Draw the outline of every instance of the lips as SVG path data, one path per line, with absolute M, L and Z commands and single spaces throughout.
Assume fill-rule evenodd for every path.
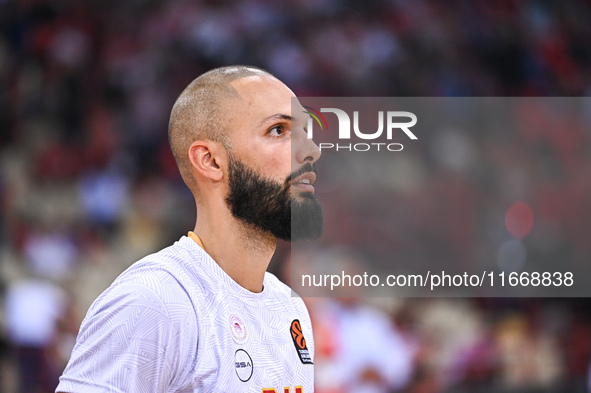
M 291 183 L 294 188 L 302 192 L 307 192 L 314 193 L 315 189 L 314 189 L 313 185 L 316 179 L 316 174 L 313 172 L 306 172 L 301 175 L 296 177 Z
M 307 172 L 295 178 L 292 182 L 293 185 L 297 185 L 301 184 L 308 185 L 313 185 L 316 179 L 316 174 L 313 172 Z

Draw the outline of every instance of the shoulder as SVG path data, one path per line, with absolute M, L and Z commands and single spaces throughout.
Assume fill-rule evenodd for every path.
M 177 270 L 166 265 L 162 260 L 141 260 L 123 273 L 98 297 L 89 309 L 81 328 L 81 334 L 85 332 L 92 335 L 99 331 L 103 331 L 99 336 L 106 334 L 119 326 L 125 326 L 126 334 L 137 337 L 157 334 L 159 342 L 163 343 L 171 336 L 183 329 L 197 330 L 197 310 L 187 291 L 186 284 Z
M 123 273 L 95 300 L 82 323 L 70 361 L 62 377 L 60 387 L 68 387 L 70 392 L 98 388 L 94 381 L 101 381 L 110 388 L 128 392 L 151 391 L 166 391 L 166 386 L 184 386 L 189 380 L 197 361 L 197 350 L 199 331 L 197 310 L 187 290 L 189 283 L 188 274 L 180 261 L 183 250 L 173 246 L 144 258 L 133 265 Z M 111 360 L 116 357 L 125 367 L 116 366 Z M 150 389 L 142 389 L 139 380 L 151 385 Z M 125 370 L 125 376 L 119 375 Z
M 143 292 L 148 291 L 164 302 L 184 300 L 190 302 L 189 288 L 194 288 L 199 285 L 199 278 L 195 274 L 201 261 L 201 256 L 186 245 L 185 238 L 172 245 L 141 259 L 132 265 L 117 278 L 106 292 L 116 291 L 120 288 L 146 288 Z
M 196 329 L 198 310 L 189 292 L 191 284 L 190 273 L 185 265 L 189 256 L 183 248 L 177 244 L 145 257 L 132 265 L 117 278 L 95 301 L 90 308 L 82 325 L 81 333 L 85 331 L 92 334 L 95 330 L 110 329 L 116 324 L 134 325 L 137 334 L 141 334 L 142 329 L 155 333 L 156 322 L 162 323 L 161 329 L 167 330 L 171 335 L 175 330 L 184 329 L 191 325 L 192 330 Z

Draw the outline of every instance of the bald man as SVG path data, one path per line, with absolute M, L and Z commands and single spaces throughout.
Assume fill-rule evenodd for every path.
M 291 296 L 291 290 L 266 270 L 276 247 L 277 239 L 293 240 L 318 238 L 322 231 L 322 211 L 314 195 L 315 165 L 321 152 L 306 134 L 307 116 L 302 108 L 291 111 L 293 92 L 268 72 L 249 66 L 233 66 L 213 70 L 198 77 L 181 93 L 172 110 L 169 127 L 169 140 L 182 177 L 194 196 L 197 209 L 196 228 L 170 247 L 142 259 L 125 271 L 91 306 L 81 326 L 71 357 L 56 392 L 208 392 L 313 393 L 313 360 L 314 346 L 310 318 L 302 299 Z

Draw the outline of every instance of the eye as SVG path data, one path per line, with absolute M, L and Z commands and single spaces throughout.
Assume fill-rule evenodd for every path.
M 277 126 L 274 126 L 268 130 L 267 134 L 273 137 L 280 137 L 285 136 L 289 133 L 288 132 L 284 126 L 280 125 L 275 125 Z

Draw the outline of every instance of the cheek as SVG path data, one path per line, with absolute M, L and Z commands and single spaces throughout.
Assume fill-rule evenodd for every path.
M 288 177 L 292 170 L 292 166 L 294 163 L 291 159 L 290 152 L 287 152 L 287 154 L 280 152 L 275 152 L 269 155 L 267 162 L 263 163 L 265 172 L 268 176 L 272 177 L 281 181 L 282 182 Z
M 283 183 L 291 173 L 293 169 L 297 168 L 297 164 L 296 160 L 292 156 L 291 147 L 291 143 L 286 143 L 281 150 L 276 152 L 274 156 L 274 164 L 276 167 L 278 179 Z
M 260 144 L 256 146 L 253 145 L 246 149 L 240 152 L 243 160 L 250 166 L 266 177 L 283 183 L 292 171 L 292 164 L 295 169 L 296 161 L 292 160 L 291 149 L 289 142 L 284 144 L 274 144 L 270 145 Z

